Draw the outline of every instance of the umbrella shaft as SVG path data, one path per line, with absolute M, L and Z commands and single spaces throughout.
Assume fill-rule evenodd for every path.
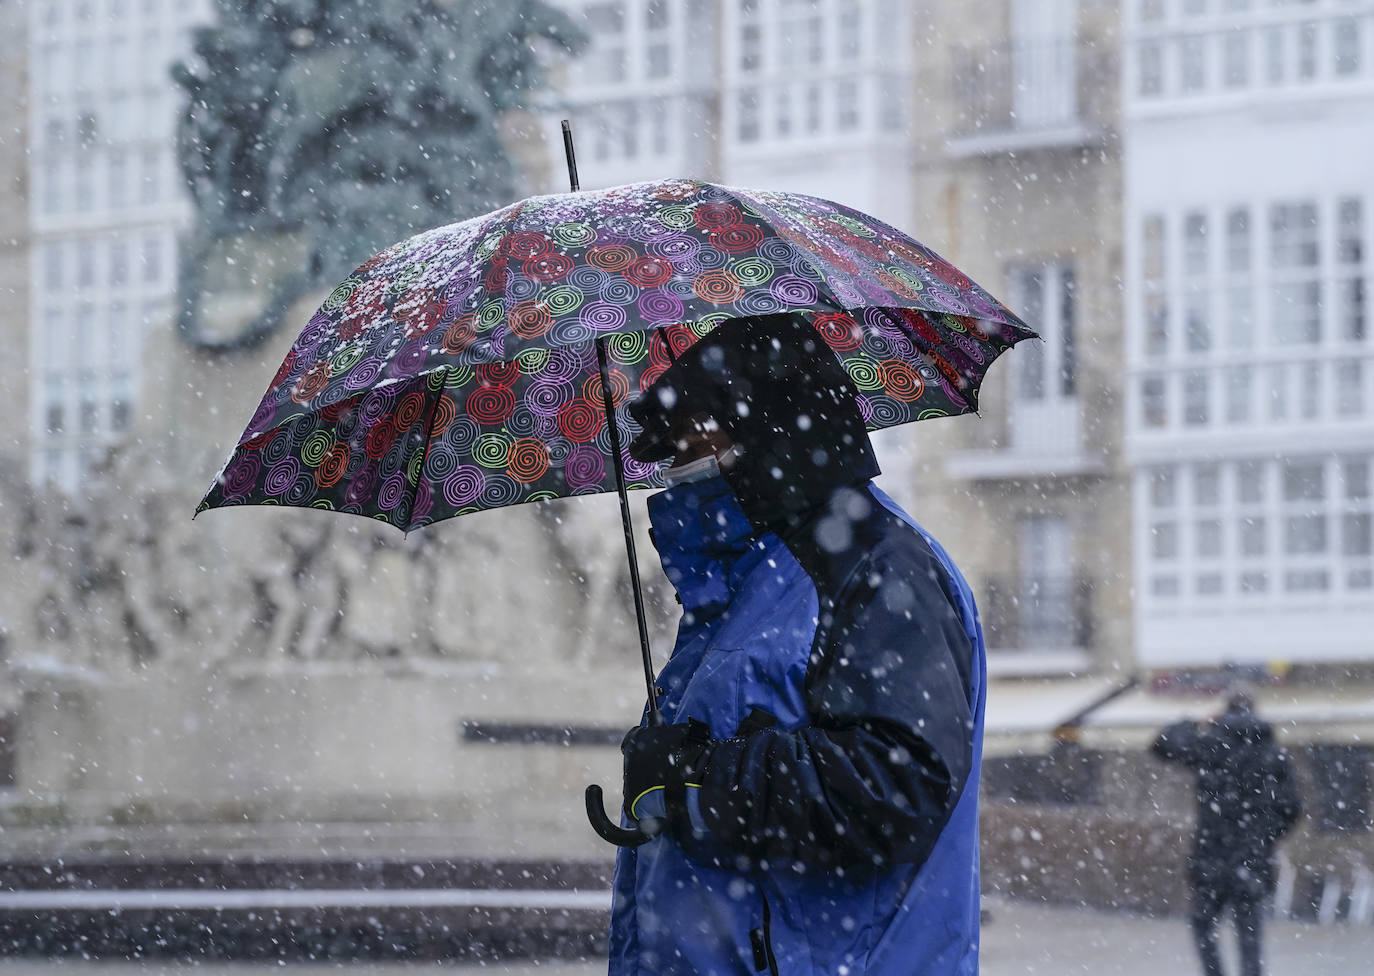
M 663 721 L 658 709 L 653 667 L 640 577 L 639 573 L 627 490 L 624 475 L 618 424 L 611 390 L 607 355 L 604 338 L 597 337 L 596 347 L 602 383 L 603 401 L 607 419 L 614 463 L 614 471 L 624 533 L 646 685 L 650 725 L 661 725 Z

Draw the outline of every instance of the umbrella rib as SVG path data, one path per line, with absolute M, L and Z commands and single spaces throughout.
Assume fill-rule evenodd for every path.
M 440 386 L 432 395 L 430 403 L 430 414 L 423 445 L 419 471 L 415 486 L 412 490 L 411 501 L 406 526 L 402 529 L 404 537 L 408 537 L 415 519 L 415 504 L 419 491 L 419 486 L 424 476 L 424 468 L 427 461 L 434 434 L 435 423 L 440 412 L 437 408 L 438 401 L 443 395 L 444 386 Z M 448 367 L 444 367 L 445 378 L 448 372 Z M 431 374 L 423 374 L 426 379 Z

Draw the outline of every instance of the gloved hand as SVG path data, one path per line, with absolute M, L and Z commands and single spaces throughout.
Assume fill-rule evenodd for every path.
M 624 759 L 624 810 L 633 821 L 644 817 L 650 801 L 654 810 L 667 808 L 675 795 L 681 797 L 683 785 L 700 785 L 696 777 L 701 770 L 710 742 L 709 726 L 692 718 L 686 723 L 658 726 L 642 726 L 631 729 L 622 742 L 621 748 Z M 652 802 L 655 791 L 662 791 L 663 804 Z M 670 818 L 675 812 L 685 816 L 685 811 L 668 808 Z

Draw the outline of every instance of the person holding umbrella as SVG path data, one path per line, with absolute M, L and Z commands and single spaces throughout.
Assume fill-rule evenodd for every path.
M 619 851 L 611 928 L 611 975 L 638 973 L 976 974 L 979 908 L 977 801 L 985 680 L 984 645 L 970 588 L 941 546 L 870 482 L 880 472 L 849 377 L 804 317 L 784 314 L 731 320 L 677 359 L 629 408 L 642 430 L 629 449 L 638 461 L 669 460 L 667 490 L 649 499 L 653 539 L 684 609 L 676 644 L 655 688 L 666 723 L 632 729 L 623 743 L 625 819 L 652 840 Z
M 539 196 L 398 242 L 364 262 L 331 292 L 297 338 L 198 508 L 288 506 L 367 516 L 408 532 L 471 513 L 606 491 L 618 493 L 648 703 L 645 725 L 626 737 L 626 820 L 612 823 L 595 783 L 585 790 L 590 826 L 620 852 L 612 923 L 613 973 L 839 972 L 944 974 L 976 973 L 978 917 L 977 794 L 985 679 L 983 642 L 970 590 L 942 548 L 869 482 L 879 472 L 867 431 L 977 411 L 981 382 L 998 356 L 1035 333 L 1023 321 L 931 248 L 873 217 L 822 198 L 679 179 L 579 191 L 566 127 L 572 193 Z M 685 608 L 675 649 L 661 675 L 654 674 L 627 493 L 667 483 L 649 505 L 657 547 Z

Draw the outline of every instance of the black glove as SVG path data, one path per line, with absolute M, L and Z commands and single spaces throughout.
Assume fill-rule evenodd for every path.
M 624 757 L 624 811 L 633 820 L 638 820 L 643 814 L 644 801 L 656 790 L 664 790 L 664 803 L 670 819 L 687 816 L 682 804 L 686 784 L 699 785 L 695 777 L 700 771 L 710 743 L 709 726 L 692 718 L 686 723 L 658 726 L 642 726 L 630 729 L 620 746 Z

